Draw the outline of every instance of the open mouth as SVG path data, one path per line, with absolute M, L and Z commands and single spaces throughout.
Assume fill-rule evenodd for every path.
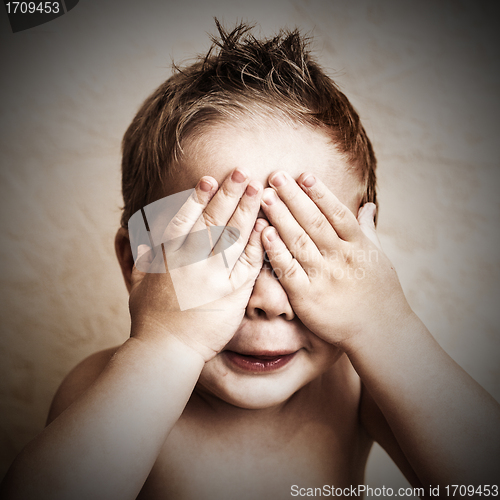
M 267 355 L 254 355 L 242 354 L 228 350 L 227 350 L 222 352 L 229 362 L 242 370 L 250 372 L 268 372 L 277 370 L 287 364 L 296 355 L 298 351 L 291 353 L 279 353 Z

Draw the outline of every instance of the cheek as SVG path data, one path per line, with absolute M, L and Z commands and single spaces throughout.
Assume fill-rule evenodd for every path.
M 229 372 L 228 368 L 222 360 L 219 353 L 214 358 L 207 362 L 203 368 L 198 381 L 199 384 L 210 392 L 217 393 L 217 388 L 224 383 Z
M 306 381 L 308 382 L 321 375 L 333 366 L 343 354 L 341 350 L 310 333 L 311 338 L 309 340 L 308 347 L 302 350 L 299 362 L 295 365 L 285 368 L 283 375 L 285 378 L 289 379 L 292 384 L 297 383 L 301 385 Z M 244 385 L 247 384 L 251 377 L 245 376 L 244 377 L 228 368 L 219 354 L 205 364 L 199 378 L 199 384 L 213 394 L 221 396 L 230 386 L 234 390 L 244 381 Z M 256 380 L 262 378 L 257 375 Z
M 336 363 L 337 360 L 342 356 L 343 352 L 338 348 L 322 340 L 311 333 L 310 341 L 311 347 L 308 351 L 308 356 L 309 354 L 311 364 L 314 368 L 318 375 L 323 373 Z

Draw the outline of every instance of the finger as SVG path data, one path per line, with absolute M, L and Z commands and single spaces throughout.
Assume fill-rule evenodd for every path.
M 235 288 L 238 288 L 248 281 L 255 281 L 262 267 L 264 260 L 264 250 L 261 239 L 262 231 L 270 225 L 265 219 L 259 218 L 256 222 L 251 233 L 246 246 L 235 265 L 231 273 L 230 278 Z
M 286 205 L 293 216 L 310 237 L 319 249 L 330 248 L 338 242 L 338 237 L 332 226 L 325 216 L 309 196 L 305 193 L 288 173 L 279 171 L 270 175 L 269 183 L 277 192 L 279 197 Z
M 225 226 L 238 205 L 240 200 L 244 193 L 249 182 L 248 174 L 244 170 L 237 168 L 226 178 L 219 189 L 210 201 L 203 212 L 203 216 L 206 226 Z
M 242 182 L 240 177 L 234 182 L 234 175 L 228 177 L 219 191 L 214 197 L 213 201 L 221 206 L 226 201 L 225 207 L 218 206 L 219 223 L 215 225 L 216 219 L 208 215 L 209 206 L 196 223 L 179 252 L 169 254 L 169 266 L 173 268 L 202 260 L 221 252 L 226 266 L 231 271 L 244 249 L 256 220 L 260 205 L 260 199 L 262 192 L 262 185 L 259 181 Z M 233 199 L 228 200 L 224 192 L 232 191 L 230 195 Z M 227 211 L 225 215 L 221 215 L 221 208 Z M 231 219 L 223 221 L 228 215 Z M 231 184 L 224 189 L 224 184 Z M 242 185 L 246 186 L 242 193 Z M 235 188 L 234 184 L 240 184 Z
M 288 295 L 292 298 L 299 293 L 305 292 L 310 282 L 306 272 L 296 259 L 295 259 L 274 227 L 264 229 L 262 238 L 264 249 L 275 274 Z
M 381 248 L 380 242 L 377 235 L 374 221 L 377 207 L 374 203 L 369 202 L 359 209 L 358 214 L 358 220 L 359 226 L 362 232 L 379 248 Z
M 278 231 L 284 243 L 294 257 L 308 273 L 312 265 L 315 266 L 321 257 L 321 253 L 310 237 L 300 225 L 283 202 L 278 197 L 274 189 L 268 187 L 264 191 L 261 205 L 270 222 Z
M 298 182 L 299 185 L 318 207 L 333 227 L 337 234 L 342 240 L 351 241 L 359 237 L 360 232 L 359 225 L 354 214 L 343 204 L 339 200 L 326 186 L 322 181 L 318 179 L 312 174 L 304 173 L 299 177 Z
M 142 280 L 149 270 L 151 264 L 153 260 L 153 254 L 150 247 L 144 244 L 139 244 L 137 251 L 137 258 L 134 263 L 132 270 L 131 277 L 131 285 L 134 286 L 142 281 Z
M 256 222 L 258 213 L 260 209 L 260 203 L 263 187 L 259 181 L 251 181 L 247 186 L 245 191 L 236 209 L 228 222 L 226 227 L 214 247 L 213 252 L 224 251 L 229 270 L 233 268 L 246 246 Z
M 183 244 L 186 238 L 202 215 L 204 210 L 215 193 L 217 186 L 217 182 L 213 177 L 205 176 L 200 179 L 195 189 L 181 208 L 171 220 L 163 233 L 162 242 L 168 243 L 167 248 L 167 254 L 177 251 Z

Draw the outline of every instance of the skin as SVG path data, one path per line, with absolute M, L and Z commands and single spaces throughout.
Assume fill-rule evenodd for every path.
M 282 285 L 272 276 L 271 266 L 266 265 L 260 271 L 239 326 L 224 348 L 243 353 L 264 352 L 298 352 L 291 365 L 275 374 L 264 377 L 239 373 L 231 368 L 224 356 L 216 356 L 205 364 L 197 389 L 234 405 L 246 408 L 267 408 L 284 402 L 300 388 L 326 371 L 341 356 L 341 351 L 308 330 L 295 312 Z M 251 122 L 242 121 L 235 124 L 220 124 L 207 130 L 200 141 L 190 143 L 188 153 L 181 168 L 186 174 L 175 187 L 176 192 L 192 187 L 203 174 L 209 173 L 217 183 L 222 183 L 237 165 L 244 172 L 251 173 L 251 183 L 259 188 L 259 195 L 272 172 L 279 166 L 285 167 L 292 177 L 298 178 L 303 171 L 305 164 L 315 165 L 314 171 L 334 185 L 338 195 L 353 212 L 357 213 L 362 192 L 357 174 L 350 172 L 342 157 L 336 150 L 327 134 L 304 126 L 288 125 L 278 122 L 269 127 L 256 126 Z M 267 218 L 269 212 L 261 201 L 260 216 Z M 224 140 L 230 135 L 231 141 Z
M 393 267 L 379 247 L 373 223 L 374 207 L 369 204 L 358 211 L 362 192 L 357 177 L 321 130 L 269 119 L 214 125 L 188 144 L 178 183 L 167 188 L 166 195 L 196 187 L 195 196 L 186 203 L 175 223 L 166 227 L 165 236 L 174 239 L 208 225 L 237 227 L 241 237 L 227 254 L 231 272 L 217 271 L 208 257 L 197 269 L 197 289 L 206 285 L 218 291 L 229 291 L 208 306 L 181 311 L 170 274 L 143 273 L 134 266 L 126 231 L 117 232 L 117 253 L 130 294 L 131 338 L 122 346 L 93 355 L 70 374 L 56 395 L 46 429 L 17 458 L 2 487 L 6 498 L 223 498 L 289 498 L 291 485 L 362 484 L 364 468 L 372 438 L 380 442 L 413 485 L 492 484 L 500 467 L 500 412 L 498 404 L 443 352 L 406 302 Z M 296 351 L 292 361 L 273 373 L 243 373 L 227 361 L 227 350 L 249 354 L 255 351 Z M 144 248 L 140 258 L 153 267 L 162 261 Z M 358 255 L 377 255 L 376 259 L 359 260 Z M 263 263 L 265 250 L 271 264 Z

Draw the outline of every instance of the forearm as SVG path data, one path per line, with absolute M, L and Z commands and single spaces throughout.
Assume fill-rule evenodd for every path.
M 412 313 L 400 318 L 393 326 L 381 331 L 375 331 L 350 343 L 346 350 L 351 361 L 366 387 L 383 413 L 404 453 L 423 484 L 490 484 L 497 480 L 500 467 L 500 405 L 452 360 L 439 346 L 416 315 Z
M 203 360 L 174 338 L 167 338 L 160 344 L 152 344 L 132 338 L 121 347 L 92 387 L 43 431 L 22 453 L 15 462 L 5 481 L 4 488 L 8 491 L 7 498 L 68 499 L 132 499 L 136 497 L 149 473 L 169 432 L 182 413 L 203 367 Z

